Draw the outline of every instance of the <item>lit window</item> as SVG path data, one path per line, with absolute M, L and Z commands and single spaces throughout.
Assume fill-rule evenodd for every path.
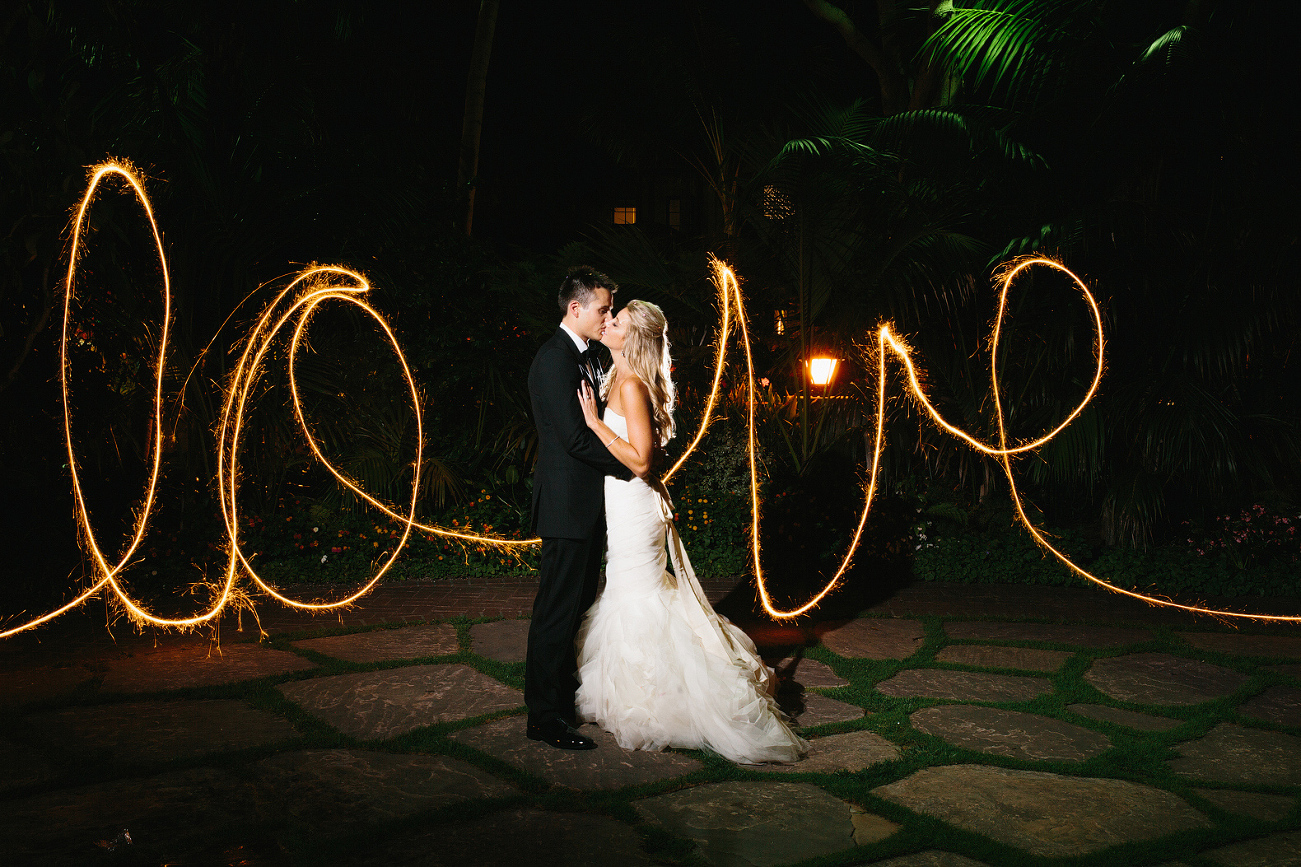
M 680 229 L 681 225 L 681 199 L 670 199 L 668 203 L 668 225 L 673 229 Z
M 763 192 L 762 208 L 765 217 L 771 220 L 780 221 L 793 216 L 793 208 L 789 198 L 782 192 L 772 185 L 766 185 Z
M 628 225 L 635 224 L 636 220 L 636 207 L 615 207 L 613 214 L 613 222 L 617 225 Z

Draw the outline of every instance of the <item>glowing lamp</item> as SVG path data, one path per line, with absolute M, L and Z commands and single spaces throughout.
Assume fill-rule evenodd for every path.
M 808 360 L 809 376 L 814 385 L 825 386 L 829 384 L 833 378 L 838 364 L 838 359 L 830 357 L 816 357 Z

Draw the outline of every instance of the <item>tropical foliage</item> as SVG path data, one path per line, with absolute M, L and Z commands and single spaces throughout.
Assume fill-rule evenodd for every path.
M 724 75 L 701 84 L 712 68 L 689 57 L 676 64 L 700 122 L 693 165 L 710 178 L 729 177 L 725 192 L 714 181 L 727 237 L 702 240 L 731 250 L 757 310 L 775 309 L 780 331 L 755 315 L 773 384 L 793 399 L 770 405 L 770 445 L 799 476 L 826 450 L 854 453 L 867 415 L 862 358 L 841 387 L 844 403 L 813 399 L 799 363 L 815 347 L 836 347 L 843 357 L 880 320 L 894 321 L 924 360 L 933 397 L 952 420 L 989 441 L 994 437 L 987 339 L 995 295 L 986 288 L 999 263 L 1019 254 L 1047 252 L 1083 274 L 1105 306 L 1108 369 L 1101 393 L 1077 423 L 1019 468 L 1026 492 L 1057 520 L 1078 525 L 1103 542 L 1133 546 L 1170 538 L 1181 520 L 1203 520 L 1217 507 L 1261 497 L 1293 502 L 1301 453 L 1292 356 L 1299 311 L 1284 265 L 1297 240 L 1290 198 L 1298 171 L 1267 156 L 1287 149 L 1272 103 L 1285 50 L 1260 5 L 991 1 L 906 8 L 906 4 L 805 4 L 871 66 L 881 90 L 850 102 L 775 101 L 762 125 L 709 106 L 709 95 L 727 93 Z M 1047 431 L 1079 400 L 1088 381 L 1092 352 L 1083 304 L 1048 275 L 1033 275 L 1017 284 L 999 371 L 1012 434 L 1019 439 Z M 887 473 L 945 479 L 979 501 L 1002 490 L 997 465 L 957 445 L 906 404 L 894 404 Z M 601 234 L 594 247 L 612 262 L 634 242 L 647 262 L 646 238 Z M 1245 92 L 1229 69 L 1255 65 L 1268 85 Z M 641 264 L 637 279 L 653 283 L 655 268 Z
M 930 395 L 950 420 L 987 441 L 995 437 L 988 337 L 998 265 L 1020 254 L 1049 253 L 1082 274 L 1105 308 L 1108 370 L 1100 393 L 1072 427 L 1016 469 L 1030 501 L 1092 551 L 1177 544 L 1191 525 L 1213 539 L 1215 519 L 1261 503 L 1274 514 L 1295 514 L 1301 445 L 1295 346 L 1301 310 L 1289 268 L 1298 243 L 1294 204 L 1301 181 L 1286 123 L 1290 14 L 1260 3 L 983 0 L 920 3 L 805 0 L 802 12 L 823 53 L 761 50 L 751 40 L 778 12 L 753 6 L 741 20 L 717 3 L 690 4 L 678 23 L 591 48 L 591 58 L 618 56 L 620 75 L 590 76 L 586 122 L 562 135 L 599 144 L 627 173 L 697 185 L 710 199 L 695 232 L 603 224 L 554 251 L 524 250 L 465 237 L 464 190 L 453 185 L 457 138 L 434 133 L 428 115 L 460 116 L 469 47 L 441 69 L 453 106 L 385 60 L 394 54 L 424 58 L 420 26 L 344 0 L 314 9 L 279 1 L 249 17 L 155 0 L 21 0 L 2 13 L 0 274 L 0 444 L 19 523 L 67 539 L 66 504 L 48 482 L 64 476 L 54 350 L 63 229 L 85 165 L 124 153 L 145 169 L 168 243 L 175 304 L 162 538 L 210 533 L 216 395 L 243 334 L 297 263 L 325 258 L 364 269 L 418 376 L 426 425 L 423 514 L 468 519 L 470 508 L 524 510 L 535 442 L 522 375 L 540 335 L 554 326 L 555 275 L 579 260 L 611 273 L 627 296 L 659 302 L 671 320 L 683 429 L 692 429 L 708 382 L 716 317 L 705 254 L 724 256 L 744 279 L 762 398 L 760 440 L 769 551 L 789 551 L 807 522 L 823 525 L 790 573 L 824 568 L 852 519 L 874 409 L 868 334 L 886 320 L 916 349 Z M 158 345 L 158 273 L 135 205 L 110 195 L 94 211 L 74 348 L 75 437 L 107 535 L 128 520 L 145 473 L 149 351 Z M 339 465 L 379 497 L 400 502 L 411 484 L 416 431 L 393 354 L 365 318 L 331 307 L 315 319 L 300 369 L 309 424 Z M 1016 284 L 999 371 L 1011 435 L 1028 438 L 1053 426 L 1083 394 L 1093 362 L 1088 320 L 1070 285 L 1044 272 Z M 351 533 L 375 519 L 308 459 L 286 397 L 283 347 L 275 348 L 251 415 L 242 460 L 249 511 L 267 518 L 297 499 Z M 936 484 L 971 514 L 1007 505 L 1000 467 L 934 428 L 912 401 L 891 399 L 883 471 L 887 491 Z M 710 504 L 710 521 L 683 530 L 714 569 L 737 568 L 726 552 L 744 538 L 740 369 L 730 368 L 722 420 L 676 496 Z M 871 547 L 889 557 L 909 544 L 907 496 L 898 495 L 871 530 Z M 818 350 L 843 359 L 836 381 L 824 392 L 809 384 L 804 362 Z M 831 75 L 830 52 L 849 52 L 858 74 Z M 342 53 L 370 62 L 367 78 L 337 60 Z M 961 521 L 946 530 L 950 541 L 979 529 Z

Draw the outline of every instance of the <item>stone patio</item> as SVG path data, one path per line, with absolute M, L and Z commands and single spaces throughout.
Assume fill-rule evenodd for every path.
M 511 717 L 476 727 L 463 729 L 451 735 L 451 739 L 543 779 L 550 784 L 570 789 L 587 790 L 616 789 L 684 776 L 700 769 L 700 762 L 682 754 L 671 752 L 626 751 L 619 748 L 613 736 L 592 725 L 583 726 L 581 730 L 599 744 L 596 750 L 578 751 L 559 750 L 523 737 L 524 718 Z
M 1301 727 L 1301 689 L 1288 686 L 1272 686 L 1259 695 L 1239 705 L 1239 713 L 1247 717 L 1289 727 Z
M 1168 763 L 1174 772 L 1183 776 L 1226 783 L 1301 786 L 1301 737 L 1222 723 L 1198 740 L 1185 742 L 1175 747 L 1181 757 Z
M 527 638 L 530 621 L 517 619 L 475 624 L 470 630 L 472 651 L 481 656 L 508 663 L 524 662 L 527 648 Z
M 1168 731 L 1181 725 L 1180 721 L 1129 710 L 1102 705 L 1081 703 L 1067 706 L 1067 710 L 1092 719 L 1109 722 L 1142 731 L 1159 732 Z
M 1007 860 L 1088 858 L 1107 864 L 1110 846 L 1155 841 L 1129 864 L 1174 867 L 1180 860 L 1162 848 L 1171 840 L 1205 864 L 1301 865 L 1301 666 L 1297 638 L 1280 630 L 1211 631 L 1214 625 L 1073 589 L 918 584 L 866 609 L 862 619 L 768 625 L 739 617 L 781 674 L 778 699 L 811 741 L 808 757 L 790 765 L 735 766 L 705 753 L 625 751 L 596 726 L 586 726 L 599 749 L 571 754 L 526 739 L 519 676 L 529 625 L 527 587 L 464 583 L 457 586 L 381 588 L 342 618 L 265 613 L 272 640 L 258 644 L 249 631 L 217 647 L 198 636 L 105 634 L 101 625 L 44 642 L 23 638 L 0 649 L 0 864 L 199 864 L 512 865 L 789 864 L 825 856 L 834 864 L 900 867 L 996 867 Z M 1139 750 L 1170 769 L 1149 779 L 1108 777 L 1108 756 Z M 439 619 L 489 610 L 500 619 L 458 627 Z M 943 825 L 961 833 L 936 839 L 926 832 Z M 710 585 L 717 600 L 731 588 Z
M 284 799 L 284 808 L 295 823 L 319 833 L 336 833 L 343 829 L 403 818 L 413 814 L 469 800 L 507 797 L 518 794 L 518 789 L 463 761 L 444 756 L 400 754 L 348 749 L 320 749 L 283 753 L 256 763 L 252 768 L 258 789 L 267 799 Z M 292 792 L 294 797 L 285 799 L 283 794 Z
M 1028 760 L 1080 762 L 1104 752 L 1111 747 L 1110 739 L 1100 733 L 1051 718 L 1015 711 L 968 705 L 946 705 L 924 709 L 911 715 L 910 722 L 916 730 L 942 738 L 952 745 L 989 754 Z
M 1167 653 L 1144 653 L 1101 659 L 1095 662 L 1084 676 L 1085 680 L 1112 698 L 1133 703 L 1173 706 L 1193 705 L 1231 695 L 1248 681 L 1247 676 L 1228 668 L 1203 662 L 1181 658 Z
M 523 695 L 463 664 L 445 664 L 419 666 L 318 678 L 284 685 L 278 688 L 285 696 L 343 733 L 362 739 L 388 739 L 420 727 L 518 708 L 523 705 Z
M 226 684 L 308 670 L 315 667 L 314 663 L 288 652 L 271 649 L 257 644 L 230 644 L 222 646 L 192 643 L 173 647 L 164 647 L 136 654 L 128 653 L 111 661 L 99 690 L 105 692 L 141 693 Z
M 46 756 L 59 763 L 91 760 L 116 764 L 152 763 L 245 749 L 291 740 L 299 735 L 292 725 L 280 716 L 255 709 L 239 700 L 201 700 L 197 701 L 157 701 L 82 707 L 34 715 L 28 719 L 35 741 L 43 748 Z
M 360 663 L 443 656 L 456 653 L 459 649 L 455 628 L 448 624 L 438 624 L 374 630 L 355 634 L 331 636 L 294 642 L 295 646 L 339 659 Z
M 1152 839 L 1183 830 L 1205 827 L 1211 822 L 1178 797 L 1160 789 L 1119 780 L 1066 777 L 1048 773 L 971 765 L 927 768 L 897 782 L 872 790 L 876 795 L 970 831 L 980 833 L 1012 847 L 1045 857 L 1070 857 L 1091 853 L 1126 841 Z
M 1025 701 L 1052 692 L 1051 683 L 1045 678 L 930 669 L 908 669 L 876 685 L 881 694 L 898 697 L 921 697 L 965 701 L 983 701 L 1006 702 Z
M 1149 641 L 1153 635 L 1148 629 L 1139 629 L 1096 626 L 970 621 L 945 623 L 945 631 L 950 638 L 964 640 L 1020 641 L 1063 644 L 1086 648 L 1101 649 Z
M 769 764 L 754 766 L 758 770 L 775 773 L 834 773 L 840 771 L 855 773 L 879 763 L 898 759 L 900 752 L 896 745 L 870 730 L 814 738 L 810 743 L 810 751 L 803 761 L 791 764 Z
M 719 865 L 779 865 L 830 854 L 890 836 L 899 826 L 864 812 L 809 784 L 775 782 L 771 783 L 734 782 L 702 786 L 635 802 L 633 806 L 641 816 L 661 827 L 694 841 L 706 863 Z
M 1073 655 L 1068 652 L 1016 647 L 977 645 L 954 645 L 942 649 L 936 655 L 937 661 L 978 667 L 1007 668 L 1046 672 L 1056 671 Z
M 820 636 L 823 645 L 841 656 L 869 659 L 906 659 L 921 648 L 925 633 L 924 628 L 919 621 L 875 619 L 864 618 L 850 621 L 825 632 Z
M 431 831 L 407 833 L 381 839 L 363 852 L 337 863 L 359 867 L 494 867 L 573 867 L 577 865 L 626 865 L 630 867 L 649 867 L 656 862 L 640 847 L 640 836 L 634 827 L 605 815 L 516 807 L 470 822 L 441 826 Z

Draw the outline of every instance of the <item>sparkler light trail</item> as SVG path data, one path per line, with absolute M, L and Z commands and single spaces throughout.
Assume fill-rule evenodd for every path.
M 508 552 L 539 543 L 539 539 L 505 539 L 420 523 L 415 517 L 423 458 L 423 424 L 417 384 L 395 335 L 381 314 L 363 299 L 370 287 L 361 274 L 339 266 L 316 266 L 303 270 L 266 308 L 249 333 L 224 393 L 218 433 L 217 477 L 228 561 L 221 580 L 208 583 L 215 593 L 206 610 L 188 617 L 166 618 L 150 612 L 128 595 L 121 578 L 144 538 L 155 501 L 162 460 L 163 389 L 171 311 L 171 286 L 161 236 L 145 189 L 136 171 L 126 162 L 108 161 L 92 168 L 89 183 L 75 216 L 66 278 L 60 357 L 64 431 L 78 525 L 95 576 L 88 586 L 63 606 L 12 628 L 0 630 L 1 639 L 46 623 L 109 588 L 111 601 L 121 605 L 135 624 L 189 629 L 214 620 L 227 605 L 252 605 L 237 583 L 243 575 L 280 603 L 303 610 L 322 611 L 348 606 L 372 590 L 393 565 L 414 530 Z M 978 451 L 998 459 L 1006 475 L 1019 519 L 1039 545 L 1075 574 L 1107 590 L 1157 605 L 1218 617 L 1301 623 L 1301 617 L 1243 613 L 1182 604 L 1120 588 L 1082 569 L 1051 544 L 1027 516 L 1012 467 L 1012 457 L 1043 446 L 1072 422 L 1095 395 L 1103 374 L 1104 338 L 1100 308 L 1084 283 L 1064 265 L 1047 258 L 1024 258 L 1004 268 L 992 339 L 990 372 L 998 431 L 998 444 L 986 444 L 944 419 L 924 392 L 908 347 L 884 324 L 876 334 L 875 441 L 862 510 L 844 558 L 825 586 L 800 606 L 786 610 L 777 608 L 767 586 L 760 548 L 761 509 L 756 424 L 756 380 L 743 295 L 734 271 L 713 256 L 709 262 L 720 308 L 713 377 L 697 432 L 675 464 L 661 478 L 668 483 L 700 445 L 717 409 L 729 346 L 735 340 L 744 354 L 747 388 L 747 445 L 751 499 L 750 552 L 761 603 L 771 618 L 790 619 L 812 610 L 838 585 L 851 564 L 862 537 L 876 492 L 884 443 L 887 357 L 892 353 L 907 373 L 908 390 L 935 424 Z M 147 218 L 161 268 L 164 315 L 157 354 L 153 361 L 154 401 L 151 422 L 150 470 L 143 499 L 122 554 L 113 563 L 98 539 L 85 501 L 71 427 L 69 332 L 86 217 L 103 181 L 118 177 L 135 196 Z M 241 547 L 239 531 L 239 453 L 248 405 L 263 374 L 267 355 L 284 329 L 290 329 L 287 359 L 290 392 L 296 420 L 311 452 L 338 482 L 360 499 L 403 525 L 403 533 L 394 549 L 359 589 L 336 602 L 306 602 L 288 597 L 260 576 Z M 397 357 L 411 401 L 418 431 L 410 498 L 401 512 L 370 495 L 329 460 L 308 422 L 298 387 L 296 360 L 314 313 L 327 301 L 353 304 L 373 319 Z M 1067 275 L 1081 292 L 1094 320 L 1095 377 L 1078 405 L 1055 429 L 1026 443 L 1009 444 L 1000 391 L 998 357 L 1008 295 L 1017 276 L 1032 266 L 1048 267 Z
M 40 625 L 70 611 L 108 588 L 111 601 L 121 605 L 134 623 L 170 628 L 193 628 L 213 620 L 229 603 L 246 603 L 247 597 L 235 585 L 242 574 L 282 604 L 317 612 L 347 606 L 370 591 L 393 565 L 413 530 L 506 550 L 538 541 L 500 539 L 423 524 L 414 519 L 423 457 L 423 428 L 417 385 L 396 337 L 383 317 L 361 297 L 371 288 L 360 274 L 341 267 L 314 267 L 304 270 L 268 305 L 250 333 L 224 395 L 218 438 L 218 482 L 223 522 L 226 529 L 227 567 L 220 581 L 208 583 L 215 591 L 207 609 L 188 617 L 168 618 L 155 614 L 130 597 L 121 578 L 143 541 L 156 497 L 162 462 L 164 381 L 170 324 L 171 302 L 170 275 L 158 225 L 139 173 L 127 162 L 110 160 L 92 168 L 88 185 L 76 213 L 64 287 L 64 305 L 60 352 L 60 367 L 65 439 L 78 527 L 95 575 L 87 587 L 66 604 L 22 624 L 0 630 L 0 640 Z M 121 180 L 137 199 L 148 221 L 161 271 L 164 314 L 157 354 L 153 362 L 154 400 L 151 422 L 150 467 L 144 495 L 122 554 L 112 563 L 95 531 L 84 495 L 71 426 L 69 338 L 78 267 L 87 216 L 103 182 L 115 178 Z M 259 575 L 240 545 L 238 517 L 239 448 L 247 404 L 262 374 L 264 362 L 279 332 L 292 324 L 288 361 L 291 395 L 297 421 L 313 454 L 341 483 L 370 504 L 403 524 L 403 532 L 393 551 L 359 590 L 340 600 L 324 603 L 303 602 L 284 595 Z M 411 399 L 418 429 L 410 502 L 402 514 L 366 493 L 326 458 L 307 421 L 297 384 L 296 360 L 312 315 L 326 301 L 340 301 L 360 307 L 381 329 L 398 359 Z
M 751 555 L 756 583 L 764 610 L 775 619 L 790 619 L 810 611 L 835 588 L 849 568 L 864 531 L 877 488 L 884 442 L 886 394 L 886 360 L 891 352 L 905 368 L 909 393 L 920 403 L 935 424 L 978 451 L 998 459 L 1006 476 L 1019 519 L 1038 544 L 1076 575 L 1107 590 L 1152 604 L 1210 616 L 1281 622 L 1301 622 L 1301 616 L 1283 616 L 1238 612 L 1182 604 L 1119 587 L 1082 569 L 1052 544 L 1027 516 L 1012 466 L 1012 457 L 1043 446 L 1070 424 L 1096 394 L 1104 369 L 1104 337 L 1101 313 L 1096 300 L 1080 278 L 1059 262 L 1043 257 L 1023 258 L 1003 268 L 997 315 L 992 336 L 990 372 L 999 437 L 997 446 L 984 443 L 945 419 L 925 393 L 908 347 L 886 324 L 878 328 L 876 346 L 876 428 L 871 467 L 866 480 L 864 505 L 847 550 L 834 574 L 818 592 L 800 606 L 784 610 L 776 608 L 764 577 L 759 539 L 761 515 L 757 461 L 755 378 L 742 294 L 731 270 L 716 260 L 712 262 L 725 306 L 733 305 L 745 356 L 748 381 L 748 448 L 751 486 Z M 1083 398 L 1061 423 L 1041 437 L 1016 445 L 1009 444 L 1000 392 L 998 356 L 1009 293 L 1016 278 L 1031 266 L 1046 266 L 1067 275 L 1081 292 L 1091 312 L 1094 329 L 1095 369 L 1093 379 Z

